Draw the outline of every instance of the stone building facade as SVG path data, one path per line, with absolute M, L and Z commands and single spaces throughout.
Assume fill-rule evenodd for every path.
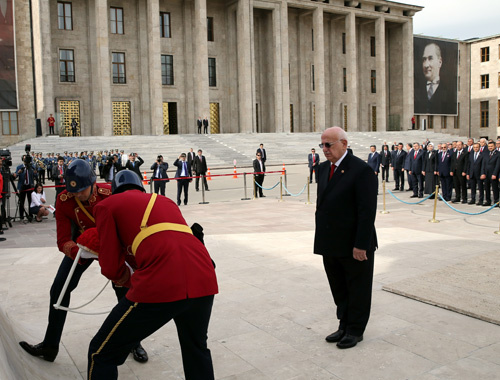
M 33 0 L 33 48 L 35 59 L 35 95 L 28 90 L 20 93 L 20 103 L 36 98 L 36 117 L 42 120 L 43 131 L 47 132 L 46 119 L 50 113 L 55 114 L 60 135 L 70 135 L 69 125 L 74 118 L 78 125 L 78 134 L 89 136 L 107 136 L 127 134 L 152 135 L 197 133 L 197 117 L 209 119 L 211 133 L 296 132 L 319 131 L 330 125 L 341 125 L 348 131 L 380 131 L 409 129 L 413 113 L 413 17 L 422 7 L 381 0 L 329 0 L 323 1 L 301 0 Z M 21 123 L 18 139 L 34 136 L 32 113 L 27 113 L 29 121 Z M 16 18 L 21 12 L 24 2 L 16 1 Z M 17 32 L 26 32 L 26 24 L 19 20 Z M 30 77 L 28 68 L 19 68 L 20 76 Z

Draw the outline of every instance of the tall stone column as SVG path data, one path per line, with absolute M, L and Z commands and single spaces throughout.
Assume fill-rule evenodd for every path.
M 252 72 L 253 60 L 251 52 L 253 43 L 251 29 L 251 25 L 253 25 L 253 8 L 251 0 L 238 0 L 236 16 L 237 16 L 237 43 L 238 65 L 238 98 L 239 120 L 239 132 L 244 132 L 248 133 L 253 131 L 254 120 L 253 109 L 254 98 L 252 82 Z
M 386 71 L 386 57 L 385 34 L 385 18 L 381 16 L 375 20 L 376 52 L 376 71 L 377 79 L 376 77 L 377 105 L 377 131 L 387 131 L 387 109 L 386 104 L 387 94 Z
M 113 135 L 113 126 L 111 96 L 111 58 L 109 49 L 108 26 L 108 20 L 109 12 L 107 0 L 95 0 L 94 4 L 95 20 L 95 30 L 90 33 L 96 32 L 91 37 L 95 42 L 93 55 L 95 54 L 93 61 L 95 68 L 95 81 L 92 87 L 93 108 L 91 112 L 94 120 L 93 133 L 96 135 L 109 136 Z
M 347 73 L 348 115 L 348 131 L 359 131 L 358 120 L 358 109 L 359 105 L 358 94 L 358 81 L 357 58 L 357 46 L 356 42 L 357 38 L 356 31 L 356 19 L 354 10 L 350 12 L 346 17 L 346 51 Z
M 314 52 L 315 95 L 315 110 L 316 130 L 319 131 L 326 129 L 326 117 L 325 94 L 325 59 L 324 36 L 324 15 L 322 6 L 317 6 L 313 13 Z
M 207 34 L 207 5 L 206 0 L 194 0 L 194 18 L 193 22 L 194 30 L 194 47 L 193 51 L 194 59 L 194 79 L 195 120 L 199 117 L 210 117 L 208 70 L 208 57 Z M 188 130 L 195 133 L 195 123 L 188 126 Z M 221 74 L 219 70 L 217 74 Z
M 150 133 L 154 135 L 163 135 L 163 108 L 162 89 L 160 36 L 159 21 L 159 0 L 147 0 L 147 23 L 148 59 L 149 63 L 148 67 L 149 77 L 149 96 L 150 114 L 151 126 Z
M 402 43 L 403 49 L 403 112 L 401 124 L 401 129 L 406 130 L 411 129 L 411 121 L 414 111 L 414 87 L 413 64 L 414 60 L 413 37 L 413 19 L 409 18 L 407 22 L 403 24 Z
M 289 63 L 289 46 L 288 23 L 288 4 L 286 0 L 283 0 L 279 7 L 279 26 L 281 54 L 281 86 L 278 90 L 281 92 L 281 100 L 282 114 L 281 129 L 275 131 L 280 132 L 290 133 L 290 87 L 289 78 L 290 74 Z
M 45 125 L 45 121 L 51 113 L 56 116 L 53 87 L 53 66 L 51 42 L 51 20 L 49 0 L 41 0 L 32 2 L 33 22 L 33 44 L 35 65 L 36 83 L 37 109 L 37 118 L 42 119 L 42 125 Z

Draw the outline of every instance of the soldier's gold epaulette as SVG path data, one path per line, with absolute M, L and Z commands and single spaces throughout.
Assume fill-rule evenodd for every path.
M 103 188 L 99 188 L 98 191 L 99 194 L 107 195 L 111 195 L 112 193 L 110 189 Z
M 64 202 L 69 199 L 74 197 L 74 194 L 72 193 L 64 193 L 66 194 L 61 194 L 59 197 L 62 202 Z

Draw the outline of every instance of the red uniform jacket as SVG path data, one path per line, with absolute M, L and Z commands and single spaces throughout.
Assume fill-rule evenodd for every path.
M 74 259 L 78 252 L 78 247 L 73 239 L 76 238 L 72 231 L 72 224 L 74 229 L 77 228 L 80 233 L 84 231 L 88 228 L 95 227 L 95 223 L 87 217 L 87 215 L 81 210 L 76 201 L 73 193 L 68 193 L 66 189 L 58 195 L 56 203 L 57 242 L 59 250 L 68 256 Z M 111 195 L 110 185 L 105 184 L 94 185 L 95 189 L 88 202 L 83 202 L 83 205 L 90 215 L 94 216 L 94 206 Z
M 139 232 L 142 219 L 151 195 L 137 190 L 131 190 L 117 194 L 99 203 L 95 208 L 95 212 L 100 244 L 99 262 L 102 274 L 111 280 L 130 288 L 126 296 L 132 302 L 152 303 L 169 302 L 218 294 L 218 287 L 214 268 L 208 252 L 203 244 L 194 235 L 176 231 L 163 231 L 152 235 L 143 240 L 137 249 L 135 257 L 137 268 L 131 278 L 128 279 L 129 270 L 125 265 L 125 252 L 129 252 L 134 239 Z M 166 197 L 158 196 L 148 220 L 147 226 L 166 222 L 187 225 L 177 205 Z

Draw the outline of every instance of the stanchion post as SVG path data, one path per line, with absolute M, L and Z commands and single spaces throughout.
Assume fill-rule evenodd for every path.
M 311 204 L 310 197 L 310 177 L 308 176 L 306 180 L 307 182 L 307 200 L 306 204 Z
M 439 220 L 436 220 L 437 199 L 438 197 L 439 185 L 436 185 L 434 195 L 434 201 L 433 218 L 428 222 L 435 223 L 439 223 Z
M 153 179 L 151 179 L 149 183 L 150 185 L 150 193 L 153 194 Z
M 386 181 L 384 180 L 382 181 L 383 189 L 383 211 L 379 212 L 382 214 L 389 214 L 389 211 L 386 210 Z
M 241 198 L 241 200 L 249 200 L 251 199 L 247 197 L 247 183 L 246 178 L 247 174 L 248 173 L 244 172 L 244 198 Z
M 202 196 L 202 202 L 199 202 L 199 204 L 207 204 L 210 202 L 206 202 L 205 199 L 205 185 L 204 175 L 201 175 L 200 181 L 201 179 Z
M 285 186 L 288 190 L 287 177 L 287 170 L 285 168 L 284 174 L 284 178 Z M 285 196 L 289 196 L 291 195 L 287 192 L 286 194 L 285 192 Z
M 253 185 L 253 199 L 255 200 L 257 199 L 256 188 L 256 184 L 255 186 L 256 180 L 255 173 L 253 176 L 253 181 L 254 181 L 252 185 Z
M 284 177 L 280 176 L 280 198 L 279 202 L 283 202 L 283 178 Z

